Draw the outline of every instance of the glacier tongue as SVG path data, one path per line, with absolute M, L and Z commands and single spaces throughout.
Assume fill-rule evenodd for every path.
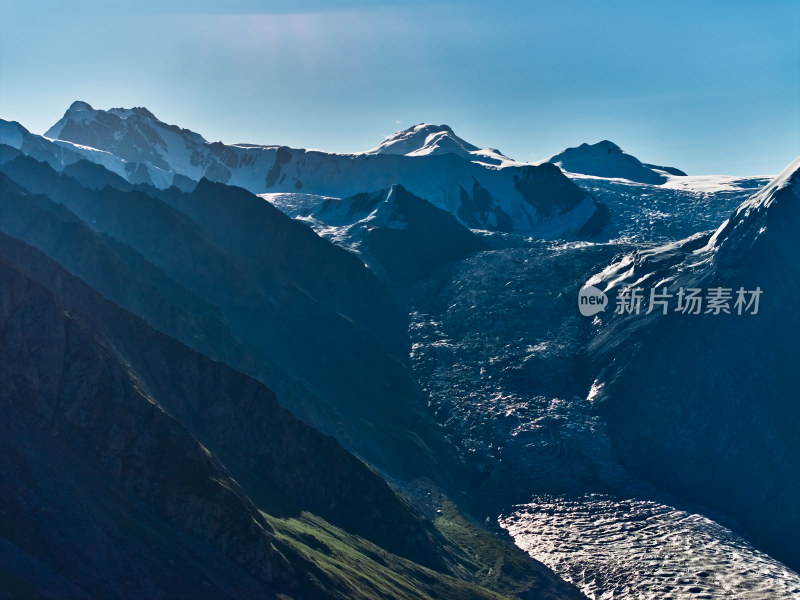
M 656 501 L 633 498 L 617 498 L 600 494 L 592 494 L 572 498 L 540 497 L 499 518 L 499 523 L 512 535 L 516 544 L 570 582 L 576 584 L 587 597 L 596 600 L 630 599 L 657 600 L 668 597 L 677 599 L 788 600 L 800 595 L 800 575 L 757 549 L 722 525 L 696 512 Z

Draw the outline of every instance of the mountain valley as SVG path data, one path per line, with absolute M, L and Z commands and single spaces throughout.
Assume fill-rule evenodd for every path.
M 79 100 L 42 137 L 11 121 L 0 121 L 0 287 L 2 453 L 0 587 L 10 597 L 109 597 L 420 598 L 790 598 L 800 594 L 797 494 L 800 453 L 794 433 L 800 424 L 792 364 L 800 323 L 791 308 L 799 299 L 800 164 L 795 160 L 778 178 L 698 176 L 640 161 L 609 140 L 568 149 L 539 164 L 523 163 L 464 141 L 448 125 L 415 124 L 361 154 L 337 154 L 276 146 L 208 142 L 199 134 L 162 122 L 145 108 L 98 110 Z M 728 314 L 625 311 L 614 301 L 632 289 L 731 289 Z M 608 297 L 608 307 L 589 318 L 578 312 L 578 291 L 590 285 Z M 762 293 L 758 314 L 735 314 L 738 287 Z

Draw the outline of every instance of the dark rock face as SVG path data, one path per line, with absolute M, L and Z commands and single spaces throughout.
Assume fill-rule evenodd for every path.
M 733 289 L 762 290 L 758 314 L 729 314 L 693 316 L 672 313 L 663 317 L 614 320 L 591 342 L 598 370 L 608 368 L 599 380 L 605 384 L 595 400 L 608 423 L 616 455 L 640 474 L 688 498 L 729 514 L 742 532 L 794 569 L 800 566 L 797 538 L 800 534 L 800 511 L 796 499 L 800 491 L 800 408 L 795 371 L 797 341 L 800 336 L 800 316 L 794 308 L 800 299 L 800 247 L 796 233 L 800 224 L 800 197 L 797 192 L 800 175 L 796 172 L 744 203 L 710 241 L 707 234 L 670 250 L 642 256 L 634 262 L 630 280 L 644 277 L 656 282 L 665 278 L 670 286 Z
M 561 173 L 559 169 L 550 163 L 535 166 L 525 167 L 520 171 L 519 176 L 514 176 L 514 183 L 516 188 L 531 205 L 536 206 L 540 214 L 547 217 L 568 212 L 577 206 L 584 199 L 585 194 Z
M 469 227 L 480 228 L 491 221 L 495 221 L 493 229 L 498 231 L 509 232 L 513 230 L 513 219 L 499 207 L 494 207 L 494 202 L 491 194 L 474 178 L 471 193 L 461 187 L 460 192 L 461 204 L 457 212 L 458 218 Z M 523 195 L 523 191 L 519 190 Z
M 406 226 L 398 228 L 376 227 L 367 232 L 367 244 L 371 252 L 380 262 L 391 278 L 406 282 L 422 278 L 441 266 L 487 248 L 484 243 L 456 220 L 453 216 L 405 190 L 402 186 L 396 186 L 388 193 L 393 204 L 391 218 L 402 222 Z
M 392 282 L 405 284 L 424 277 L 435 270 L 487 247 L 483 240 L 464 226 L 451 214 L 436 207 L 429 202 L 413 194 L 399 184 L 375 193 L 362 193 L 346 199 L 328 199 L 306 213 L 316 221 L 347 228 L 348 244 L 359 248 L 359 253 Z
M 291 154 L 286 148 L 277 148 L 274 164 L 267 175 L 265 182 L 266 188 L 270 188 L 279 182 L 278 178 L 281 174 L 281 166 L 287 164 L 291 159 Z

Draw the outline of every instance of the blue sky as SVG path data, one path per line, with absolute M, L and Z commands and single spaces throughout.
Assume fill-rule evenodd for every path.
M 578 143 L 610 139 L 643 161 L 676 166 L 690 173 L 775 174 L 800 153 L 800 3 L 796 0 L 745 1 L 495 1 L 347 0 L 342 2 L 289 0 L 168 1 L 144 0 L 0 0 L 0 117 L 17 121 L 41 134 L 78 98 L 98 108 L 146 106 L 163 120 L 197 131 L 209 140 L 278 144 L 345 152 L 368 150 L 394 131 L 421 122 L 447 123 L 462 137 L 477 145 L 494 147 L 519 160 L 540 160 Z

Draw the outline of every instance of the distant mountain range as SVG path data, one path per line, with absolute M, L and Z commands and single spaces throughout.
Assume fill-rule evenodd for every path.
M 343 198 L 362 193 L 372 193 L 398 184 L 453 215 L 465 226 L 500 231 L 515 231 L 547 237 L 587 234 L 598 225 L 591 219 L 599 209 L 594 200 L 550 165 L 535 166 L 506 160 L 498 151 L 480 150 L 458 138 L 447 126 L 422 125 L 400 133 L 366 154 L 342 155 L 277 146 L 233 145 L 206 142 L 199 134 L 163 123 L 145 108 L 96 110 L 84 102 L 74 102 L 60 120 L 41 137 L 31 134 L 17 123 L 0 122 L 0 143 L 23 150 L 26 154 L 45 161 L 58 170 L 82 157 L 102 165 L 133 183 L 145 183 L 162 189 L 174 185 L 183 189 L 202 178 L 244 188 L 256 194 L 272 192 L 298 192 Z

